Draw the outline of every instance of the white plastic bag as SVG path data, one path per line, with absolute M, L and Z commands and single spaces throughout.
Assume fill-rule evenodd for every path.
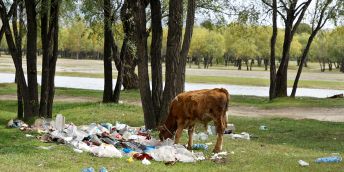
M 95 156 L 100 157 L 118 158 L 121 158 L 122 157 L 122 153 L 117 149 L 114 146 L 110 145 L 105 145 L 107 146 L 102 145 L 101 146 L 97 146 L 92 148 L 92 152 Z
M 176 161 L 176 156 L 175 158 L 176 151 L 174 147 L 172 146 L 162 146 L 157 149 L 150 151 L 149 153 L 153 158 L 154 160 L 159 161 L 163 161 L 167 162 L 172 161 Z

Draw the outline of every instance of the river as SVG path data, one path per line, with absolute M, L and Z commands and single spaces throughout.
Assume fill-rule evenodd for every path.
M 217 88 L 225 88 L 229 91 L 231 95 L 246 95 L 266 97 L 268 96 L 269 89 L 268 87 L 252 86 L 235 85 L 221 84 L 212 84 L 190 83 L 186 83 L 185 88 L 187 91 L 192 90 L 202 89 Z M 57 87 L 76 88 L 80 89 L 103 90 L 104 85 L 103 84 L 104 80 L 101 78 L 74 77 L 63 76 L 55 76 L 55 86 Z M 296 96 L 312 97 L 323 98 L 337 94 L 344 93 L 344 90 L 323 89 L 303 88 L 298 88 Z M 0 83 L 13 83 L 15 76 L 14 74 L 6 73 L 0 73 Z M 40 76 L 38 76 L 38 83 L 42 82 Z M 291 91 L 291 88 L 288 88 L 288 95 Z M 114 79 L 114 84 L 116 81 Z

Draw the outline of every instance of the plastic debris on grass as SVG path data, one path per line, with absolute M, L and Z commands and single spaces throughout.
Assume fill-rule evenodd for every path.
M 35 138 L 45 143 L 60 143 L 70 146 L 75 153 L 82 153 L 86 152 L 98 157 L 111 158 L 120 158 L 125 157 L 126 161 L 130 163 L 136 160 L 140 160 L 145 165 L 149 165 L 151 160 L 165 162 L 166 165 L 172 165 L 177 162 L 192 163 L 203 160 L 210 159 L 205 157 L 202 151 L 207 151 L 208 147 L 211 143 L 207 144 L 194 144 L 193 149 L 201 151 L 195 152 L 191 152 L 182 145 L 174 144 L 174 140 L 168 139 L 161 141 L 152 137 L 151 132 L 143 127 L 132 127 L 128 125 L 117 122 L 115 124 L 107 123 L 103 123 L 99 124 L 93 123 L 86 125 L 77 126 L 72 123 L 66 123 L 64 115 L 58 114 L 54 120 L 48 119 L 37 119 L 34 124 L 35 125 L 30 126 L 19 120 L 10 120 L 7 127 L 20 128 L 21 131 L 35 131 L 40 135 Z M 208 135 L 202 132 L 197 135 L 198 139 L 203 141 L 208 139 Z M 54 146 L 39 146 L 39 149 L 49 150 Z M 27 134 L 27 137 L 31 137 L 32 135 Z
M 303 160 L 299 160 L 298 162 L 300 166 L 305 167 L 305 166 L 309 166 L 309 163 Z

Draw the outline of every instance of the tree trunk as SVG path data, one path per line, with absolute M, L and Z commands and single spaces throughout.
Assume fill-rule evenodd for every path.
M 24 119 L 29 120 L 39 115 L 38 89 L 37 78 L 37 34 L 36 13 L 36 6 L 35 1 L 29 0 L 25 0 L 26 11 L 27 19 L 27 57 L 26 55 L 27 61 L 27 72 L 29 95 L 29 103 L 32 108 L 30 109 L 31 111 L 30 115 L 26 115 L 25 114 Z
M 104 8 L 103 6 L 104 14 L 104 56 L 103 60 L 104 64 L 104 82 L 103 99 L 103 103 L 113 102 L 112 101 L 113 97 L 112 72 L 112 62 L 111 47 L 112 49 L 111 40 L 112 35 L 111 28 L 112 30 L 111 13 L 111 4 L 110 0 L 104 0 L 103 2 Z
M 41 13 L 41 28 L 42 50 L 42 57 L 43 61 L 42 66 L 42 79 L 40 108 L 39 111 L 41 117 L 52 118 L 52 112 L 54 93 L 54 82 L 55 74 L 58 49 L 58 22 L 59 4 L 58 0 L 52 0 L 50 3 L 46 0 L 42 0 Z M 48 9 L 50 4 L 50 10 Z
M 273 15 L 272 13 L 273 30 L 271 39 L 270 50 L 270 82 L 269 95 L 269 99 L 271 100 L 275 98 L 276 98 L 276 73 L 275 58 L 276 60 L 275 51 L 275 47 L 278 33 L 277 26 L 277 0 L 273 0 Z M 265 69 L 267 69 L 267 61 L 265 58 Z
M 48 118 L 52 118 L 52 113 L 54 96 L 55 92 L 55 86 L 54 81 L 55 77 L 56 65 L 58 53 L 58 41 L 59 25 L 58 21 L 59 11 L 59 5 L 60 1 L 58 0 L 53 0 L 51 6 L 51 14 L 50 19 L 51 17 L 50 24 L 50 33 L 48 33 L 49 37 L 52 37 L 52 53 L 49 64 L 49 85 L 48 108 L 47 112 L 48 112 L 47 116 Z M 51 42 L 49 45 L 51 46 Z
M 242 60 L 240 58 L 238 61 L 237 59 L 238 70 L 241 70 L 242 62 Z
M 192 36 L 193 32 L 194 23 L 195 17 L 195 12 L 196 0 L 188 0 L 187 13 L 186 23 L 184 37 L 180 54 L 179 65 L 178 64 L 179 69 L 177 70 L 176 87 L 176 94 L 178 94 L 185 91 L 185 75 L 186 65 L 186 61 L 188 54 L 190 46 Z
M 158 124 L 160 117 L 160 112 L 162 97 L 163 88 L 162 73 L 162 61 L 161 57 L 162 39 L 163 32 L 162 27 L 162 21 L 161 23 L 162 18 L 161 5 L 160 0 L 150 0 L 151 9 L 152 23 L 152 35 L 151 50 L 150 54 L 151 54 L 152 86 L 152 97 L 153 105 L 156 117 L 156 121 Z
M 145 13 L 146 3 L 143 1 L 138 1 L 133 9 L 135 11 L 134 14 L 135 27 L 136 47 L 137 48 L 136 55 L 139 59 L 138 63 L 139 83 L 139 87 L 144 115 L 144 121 L 146 129 L 151 129 L 156 127 L 156 116 L 154 113 L 154 109 L 151 96 L 151 92 L 150 88 L 148 70 L 148 59 L 147 44 L 147 40 L 148 34 L 146 30 L 146 11 Z
M 11 11 L 13 12 L 15 6 L 13 4 L 10 11 L 8 15 L 6 12 L 6 9 L 4 4 L 2 0 L 0 0 L 0 14 L 3 26 L 2 25 L 3 31 L 3 33 L 5 33 L 7 43 L 9 52 L 11 54 L 14 64 L 16 71 L 16 80 L 23 98 L 24 104 L 24 119 L 25 121 L 29 121 L 33 116 L 32 112 L 33 112 L 31 104 L 29 102 L 29 90 L 25 80 L 23 69 L 21 65 L 20 58 L 18 54 L 20 54 L 17 48 L 13 39 L 11 29 L 9 24 L 9 20 Z
M 48 38 L 48 19 L 49 13 L 48 15 L 49 9 L 49 5 L 48 7 L 49 1 L 47 0 L 42 0 L 41 3 L 42 3 L 41 8 L 41 30 L 42 50 L 42 70 L 41 87 L 41 91 L 40 108 L 39 112 L 41 117 L 47 117 L 48 111 L 47 113 L 48 108 L 47 106 L 48 104 L 49 88 L 48 89 L 49 83 L 49 71 L 50 69 L 49 64 L 50 60 L 49 53 L 49 47 L 50 39 L 52 38 Z
M 113 94 L 113 101 L 114 103 L 118 103 L 119 101 L 121 89 L 123 81 L 123 73 L 124 69 L 123 64 L 124 59 L 119 57 L 118 54 L 118 48 L 113 37 L 113 34 L 111 34 L 112 53 L 112 55 L 116 65 L 116 61 L 118 61 L 117 64 L 118 64 L 117 69 L 118 73 L 115 88 Z
M 160 117 L 161 115 L 161 121 L 164 121 L 166 119 L 168 111 L 168 106 L 170 102 L 176 95 L 176 88 L 175 90 L 176 84 L 176 73 L 181 71 L 176 70 L 181 70 L 178 66 L 178 60 L 180 57 L 180 49 L 182 32 L 183 20 L 182 15 L 183 17 L 183 5 L 182 1 L 169 1 L 168 30 L 167 42 L 166 57 L 166 73 L 165 86 L 163 94 L 163 100 L 161 108 Z
M 304 66 L 304 64 L 306 61 L 307 56 L 310 49 L 312 43 L 318 31 L 315 31 L 314 33 L 313 31 L 309 38 L 306 46 L 304 50 L 303 51 L 303 52 L 299 66 L 297 74 L 295 79 L 294 82 L 291 95 L 289 96 L 294 97 L 295 97 L 297 88 L 298 87 L 298 83 L 301 75 L 302 70 Z
M 13 12 L 12 26 L 15 39 L 15 43 L 17 48 L 18 54 L 18 60 L 19 66 L 23 67 L 22 66 L 22 45 L 23 25 L 24 24 L 23 17 L 23 3 L 22 1 L 14 0 L 13 3 L 14 7 L 15 5 L 15 9 Z M 22 119 L 24 118 L 23 105 L 23 101 L 22 94 L 20 90 L 20 86 L 17 80 L 19 74 L 20 73 L 16 72 L 16 76 L 17 92 L 17 101 L 18 105 L 17 112 L 17 117 L 18 119 Z M 18 23 L 19 27 L 17 25 L 17 12 L 19 6 L 19 21 Z M 2 31 L 1 35 L 2 38 L 3 32 Z
M 135 72 L 135 68 L 137 64 L 137 57 L 136 57 L 134 48 L 135 44 L 134 29 L 135 31 L 135 23 L 132 19 L 133 15 L 135 12 L 133 9 L 134 6 L 136 1 L 128 1 L 126 0 L 121 8 L 120 17 L 123 24 L 124 37 L 121 52 L 121 56 L 124 56 L 124 60 L 123 62 L 124 68 L 123 83 L 124 89 L 137 89 L 138 87 L 138 77 Z
M 297 1 L 292 1 L 287 5 L 289 6 L 286 12 L 287 14 L 284 20 L 285 26 L 285 31 L 283 47 L 282 57 L 276 76 L 276 87 L 275 94 L 276 92 L 276 97 L 286 97 L 287 95 L 287 80 L 288 68 L 290 52 L 291 43 L 292 43 L 294 35 L 307 10 L 308 7 L 312 0 L 308 0 L 304 3 L 299 12 L 300 12 L 299 15 L 296 15 L 298 6 L 297 8 L 298 1 L 296 0 Z M 296 21 L 294 20 L 297 19 Z
M 332 62 L 329 60 L 328 64 L 329 70 L 330 71 L 332 71 Z

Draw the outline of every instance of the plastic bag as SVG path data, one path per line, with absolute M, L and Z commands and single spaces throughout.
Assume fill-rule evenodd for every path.
M 123 157 L 122 156 L 121 152 L 113 146 L 111 145 L 105 145 L 107 146 L 102 145 L 100 146 L 96 146 L 92 148 L 92 152 L 95 156 L 100 157 L 119 158 Z
M 187 163 L 188 162 L 196 162 L 196 160 L 193 155 L 192 152 L 188 151 L 185 147 L 178 147 L 180 148 L 176 148 L 176 158 L 178 161 Z
M 176 151 L 174 147 L 172 146 L 162 146 L 157 149 L 150 151 L 149 153 L 153 158 L 154 160 L 159 161 L 163 161 L 167 162 L 172 161 L 176 161 L 176 156 L 175 158 Z

